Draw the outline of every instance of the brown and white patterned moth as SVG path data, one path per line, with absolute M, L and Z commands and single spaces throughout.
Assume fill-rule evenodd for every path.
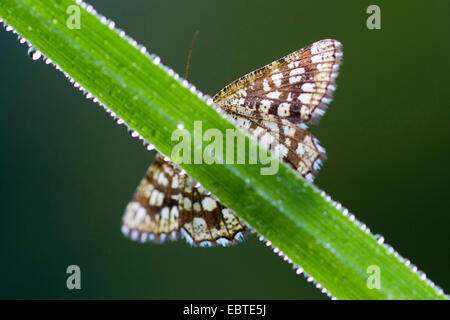
M 214 102 L 236 121 L 237 125 L 251 136 L 259 140 L 267 134 L 279 142 L 275 146 L 284 161 L 311 182 L 325 158 L 325 151 L 311 133 L 307 132 L 307 124 L 317 123 L 331 101 L 336 86 L 335 82 L 342 57 L 342 46 L 337 40 L 327 39 L 311 44 L 240 78 L 227 86 L 213 97 Z M 123 219 L 122 232 L 132 240 L 162 242 L 167 239 L 174 240 L 181 236 L 191 244 L 197 246 L 228 245 L 242 240 L 244 235 L 249 232 L 248 226 L 231 210 L 227 208 L 216 198 L 170 161 L 158 154 L 154 163 L 150 168 L 138 187 L 132 200 L 127 206 Z

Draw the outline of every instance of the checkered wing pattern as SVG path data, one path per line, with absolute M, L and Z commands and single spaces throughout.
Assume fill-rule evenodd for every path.
M 154 164 L 150 166 L 145 176 L 141 181 L 131 201 L 127 206 L 122 221 L 122 232 L 131 239 L 142 242 L 150 241 L 159 242 L 163 242 L 167 239 L 176 239 L 180 232 L 180 214 L 179 210 L 180 188 L 180 179 L 179 170 L 171 163 L 165 162 L 161 156 L 157 155 Z
M 248 118 L 235 115 L 232 116 L 239 127 L 245 131 L 262 145 L 271 150 L 277 152 L 280 157 L 280 159 L 297 171 L 305 178 L 312 183 L 323 162 L 326 158 L 326 153 L 324 148 L 320 145 L 318 140 L 308 131 L 306 125 L 296 125 L 284 120 L 278 122 L 274 122 L 265 120 Z
M 249 118 L 277 122 L 281 119 L 286 119 L 293 123 L 315 123 L 323 115 L 336 87 L 335 83 L 342 56 L 341 44 L 337 40 L 327 39 L 319 41 L 286 56 L 244 76 L 222 89 L 214 98 L 215 102 L 227 112 Z
M 122 232 L 132 240 L 143 242 L 151 241 L 159 243 L 168 240 L 175 240 L 181 235 L 189 243 L 194 246 L 228 245 L 241 241 L 248 230 L 247 225 L 237 217 L 233 211 L 227 208 L 193 179 L 169 161 L 165 161 L 161 155 L 157 154 L 154 164 L 148 170 L 137 189 L 133 198 L 126 208 L 122 221 Z
M 184 237 L 189 243 L 196 244 L 203 246 L 210 246 L 218 244 L 223 246 L 241 241 L 243 237 L 248 231 L 247 225 L 242 221 L 238 217 L 233 211 L 227 208 L 210 193 L 201 186 L 193 179 L 186 175 L 181 193 L 180 209 L 182 213 L 181 216 L 181 231 Z

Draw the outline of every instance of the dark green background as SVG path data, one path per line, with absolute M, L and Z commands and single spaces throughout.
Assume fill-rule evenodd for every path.
M 446 291 L 450 288 L 449 225 L 449 102 L 449 1 L 205 1 L 134 1 L 105 0 L 91 2 L 99 12 L 112 19 L 131 36 L 161 57 L 163 62 L 183 74 L 192 33 L 199 28 L 200 35 L 194 49 L 190 80 L 205 93 L 213 94 L 239 76 L 319 39 L 336 38 L 344 44 L 344 61 L 338 81 L 338 90 L 327 114 L 313 131 L 327 149 L 329 159 L 316 181 L 317 185 L 346 206 L 375 232 L 385 236 L 386 241 L 414 263 Z M 126 204 L 153 157 L 137 140 L 129 137 L 124 128 L 116 125 L 99 106 L 85 99 L 62 75 L 42 62 L 33 62 L 12 34 L 0 31 L 0 129 L 1 146 L 0 298 L 148 298 L 153 299 L 188 298 L 325 299 L 316 289 L 252 236 L 243 244 L 227 248 L 191 248 L 182 241 L 161 245 L 132 243 L 120 234 L 121 215 Z M 80 265 L 82 272 L 82 290 L 66 290 L 66 267 L 72 264 Z M 366 9 L 371 3 L 381 6 L 382 30 L 368 30 Z

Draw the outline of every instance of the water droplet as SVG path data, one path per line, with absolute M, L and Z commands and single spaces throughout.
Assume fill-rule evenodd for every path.
M 38 50 L 33 47 L 31 47 L 28 51 L 28 55 L 34 60 L 36 61 L 37 60 L 41 58 L 42 57 L 42 53 Z
M 296 272 L 297 275 L 299 275 L 303 273 L 303 269 L 300 267 L 298 268 L 297 268 L 295 272 Z
M 177 128 L 180 130 L 183 130 L 184 128 L 184 124 L 180 123 L 181 124 L 177 124 Z
M 377 241 L 378 244 L 383 244 L 384 242 L 384 237 L 381 235 L 377 234 L 374 236 Z
M 131 137 L 135 138 L 139 136 L 139 133 L 138 132 L 133 130 L 134 131 L 131 131 L 130 135 L 131 133 Z
M 159 56 L 155 56 L 152 61 L 154 61 L 152 62 L 156 65 L 159 65 L 161 61 L 160 57 Z

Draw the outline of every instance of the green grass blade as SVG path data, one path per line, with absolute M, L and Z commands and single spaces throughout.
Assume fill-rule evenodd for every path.
M 271 176 L 260 176 L 261 165 L 183 165 L 184 169 L 232 209 L 275 247 L 287 261 L 303 268 L 308 280 L 319 284 L 333 296 L 340 299 L 445 299 L 444 292 L 393 250 L 371 234 L 366 226 L 355 220 L 354 216 L 324 195 L 314 186 L 305 181 L 286 166 L 281 165 L 278 174 Z M 206 103 L 206 99 L 188 84 L 184 85 L 162 66 L 158 57 L 152 57 L 152 61 L 141 47 L 133 46 L 105 17 L 102 22 L 92 8 L 82 4 L 80 29 L 67 28 L 68 7 L 76 3 L 69 0 L 2 0 L 0 6 L 0 18 L 17 32 L 119 117 L 129 126 L 163 153 L 169 156 L 177 141 L 171 141 L 171 133 L 181 124 L 193 135 L 194 120 L 203 120 L 203 131 L 213 127 L 225 134 L 226 129 L 236 128 Z M 380 269 L 381 289 L 368 289 L 367 282 L 371 265 Z

